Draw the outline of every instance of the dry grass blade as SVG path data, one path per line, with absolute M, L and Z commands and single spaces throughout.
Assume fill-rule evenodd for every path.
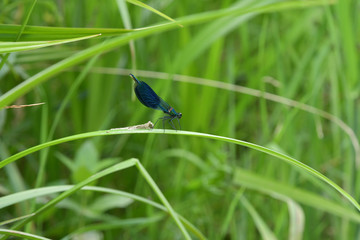
M 15 105 L 5 106 L 4 109 L 15 109 L 29 107 L 37 106 L 45 104 L 44 102 L 40 103 L 29 104 L 23 105 Z

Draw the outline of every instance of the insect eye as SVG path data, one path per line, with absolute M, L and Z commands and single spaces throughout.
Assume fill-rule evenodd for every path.
M 178 116 L 179 120 L 182 116 L 182 113 L 179 113 Z

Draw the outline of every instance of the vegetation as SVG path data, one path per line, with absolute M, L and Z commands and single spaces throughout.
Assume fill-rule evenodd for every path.
M 26 239 L 281 239 L 360 239 L 360 180 L 360 153 L 358 121 L 359 83 L 359 27 L 357 23 L 358 3 L 354 1 L 326 1 L 322 0 L 292 1 L 269 0 L 259 1 L 169 1 L 107 0 L 103 1 L 5 0 L 0 3 L 0 150 L 0 240 L 13 236 Z M 144 107 L 135 97 L 129 72 L 146 82 L 178 112 L 182 112 L 181 130 L 163 129 L 160 122 L 152 130 L 146 125 L 130 127 L 157 120 L 163 113 Z

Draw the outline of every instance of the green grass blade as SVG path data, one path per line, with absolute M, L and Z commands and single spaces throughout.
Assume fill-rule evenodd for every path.
M 186 240 L 187 239 L 191 239 L 190 235 L 188 233 L 183 225 L 177 216 L 175 212 L 172 208 L 170 204 L 162 193 L 160 189 L 158 187 L 155 182 L 151 177 L 143 166 L 142 166 L 139 161 L 137 165 L 136 165 L 140 172 L 148 183 L 157 194 L 161 201 L 169 211 L 169 213 L 173 218 L 178 226 L 182 232 Z
M 277 239 L 273 232 L 270 229 L 266 224 L 264 220 L 262 219 L 260 215 L 249 201 L 243 196 L 239 199 L 242 204 L 247 210 L 251 216 L 256 225 L 259 232 L 262 237 L 262 239 L 269 240 L 275 240 Z
M 289 198 L 294 200 L 298 202 L 329 213 L 337 216 L 347 218 L 353 221 L 360 223 L 360 214 L 338 204 L 323 197 L 310 192 L 305 190 L 299 189 L 293 186 L 275 181 L 271 179 L 261 176 L 239 168 L 235 169 L 235 173 L 233 181 L 235 185 L 239 185 L 265 193 L 271 195 L 281 195 Z
M 22 37 L 22 41 L 41 41 L 58 40 L 83 37 L 91 35 L 101 34 L 102 37 L 114 36 L 118 36 L 127 33 L 137 31 L 132 29 L 110 28 L 79 28 L 57 27 L 31 26 L 27 25 L 24 29 Z M 0 24 L 0 41 L 14 41 L 17 35 L 21 28 L 21 25 L 5 24 Z
M 84 37 L 67 39 L 63 40 L 43 41 L 23 42 L 0 42 L 0 54 L 4 53 L 8 53 L 15 52 L 31 50 L 45 47 L 63 44 L 73 42 L 79 41 L 96 37 L 101 35 L 102 34 L 98 34 L 96 35 L 86 36 Z
M 119 11 L 123 22 L 125 27 L 128 29 L 132 29 L 132 25 L 130 16 L 129 11 L 125 2 L 125 0 L 116 0 Z M 137 69 L 136 64 L 136 50 L 135 45 L 133 40 L 132 39 L 129 43 L 130 50 L 131 56 L 131 65 L 133 70 Z
M 242 188 L 240 189 L 239 189 L 234 197 L 231 202 L 229 207 L 225 218 L 221 228 L 221 235 L 224 240 L 225 237 L 227 232 L 228 232 L 230 224 L 232 219 L 235 214 L 235 210 L 238 205 L 238 203 L 243 195 L 245 190 L 246 189 Z
M 7 221 L 0 222 L 0 226 L 6 225 L 17 221 L 22 220 L 31 216 L 35 214 L 27 214 L 29 215 L 21 216 L 16 218 L 5 220 Z
M 240 140 L 235 139 L 222 136 L 213 135 L 204 133 L 184 131 L 167 130 L 165 131 L 157 129 L 149 130 L 141 130 L 122 129 L 118 130 L 107 130 L 84 133 L 70 136 L 48 142 L 29 148 L 10 157 L 0 162 L 0 169 L 10 163 L 14 161 L 27 155 L 40 150 L 44 148 L 56 145 L 62 143 L 81 139 L 86 138 L 98 136 L 128 134 L 137 134 L 141 133 L 152 134 L 163 134 L 165 133 L 175 135 L 180 135 L 202 137 L 204 138 L 217 140 L 235 144 L 250 148 L 267 154 L 273 156 L 286 162 L 297 168 L 305 171 L 310 174 L 314 176 L 318 179 L 323 181 L 339 192 L 343 196 L 348 199 L 350 203 L 360 211 L 360 205 L 350 194 L 345 191 L 338 185 L 327 177 L 316 170 L 297 160 L 284 154 L 259 145 Z
M 304 212 L 301 206 L 294 201 L 294 200 L 287 198 L 285 200 L 288 206 L 289 212 L 290 224 L 289 231 L 289 235 L 288 239 L 291 240 L 299 240 L 303 239 L 303 236 L 305 224 L 305 217 Z
M 51 239 L 40 236 L 23 232 L 19 231 L 4 229 L 0 229 L 0 234 L 7 236 L 11 237 L 9 236 L 17 237 L 21 239 L 39 240 L 49 240 Z
M 21 26 L 21 28 L 16 39 L 16 41 L 19 41 L 28 22 L 31 14 L 37 2 L 37 0 L 34 0 L 23 23 Z
M 61 239 L 61 240 L 65 240 L 78 239 L 77 234 L 79 234 L 96 230 L 101 231 L 113 229 L 118 229 L 122 227 L 126 227 L 130 228 L 137 225 L 142 225 L 151 224 L 157 222 L 158 222 L 164 218 L 164 217 L 163 213 L 162 215 L 156 215 L 151 217 L 143 218 L 136 218 L 117 220 L 109 222 L 103 223 L 96 223 L 81 227 L 77 229 L 73 232 L 62 238 Z
M 166 19 L 175 23 L 176 23 L 176 20 L 175 20 L 159 11 L 144 3 L 140 1 L 136 0 L 127 0 L 127 2 L 128 2 L 141 7 L 150 11 Z M 184 27 L 180 24 L 177 24 L 181 27 Z

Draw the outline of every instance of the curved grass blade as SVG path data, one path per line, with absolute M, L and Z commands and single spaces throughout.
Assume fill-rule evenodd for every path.
M 29 217 L 34 215 L 33 213 L 31 214 L 29 214 L 15 218 L 6 220 L 7 221 L 0 222 L 0 226 L 6 225 L 17 221 L 22 220 Z
M 144 3 L 137 0 L 127 0 L 127 2 L 128 2 L 141 7 L 153 12 L 154 13 L 168 20 L 178 24 L 181 28 L 182 27 L 184 26 L 180 24 L 175 20 L 159 11 Z
M 49 240 L 51 239 L 40 236 L 23 232 L 14 230 L 2 229 L 0 229 L 0 234 L 2 234 L 6 236 L 12 236 L 17 237 L 21 239 L 39 240 Z
M 63 44 L 73 42 L 79 41 L 96 37 L 101 35 L 102 34 L 97 34 L 95 35 L 87 36 L 78 38 L 74 38 L 62 40 L 44 41 L 40 41 L 20 42 L 0 42 L 0 54 L 4 53 L 8 53 L 15 52 L 31 50 L 45 47 Z
M 164 214 L 158 214 L 152 217 L 134 218 L 117 220 L 109 222 L 103 223 L 96 223 L 80 227 L 73 231 L 73 232 L 62 238 L 59 240 L 67 240 L 80 239 L 77 235 L 83 233 L 93 231 L 101 231 L 105 230 L 118 229 L 122 227 L 124 228 L 125 227 L 130 228 L 134 226 L 140 225 L 143 226 L 147 224 L 153 224 L 160 221 L 164 219 Z
M 262 193 L 270 195 L 274 198 L 274 195 L 283 196 L 283 198 L 289 198 L 297 202 L 314 208 L 343 218 L 350 219 L 355 222 L 360 223 L 360 214 L 338 204 L 323 197 L 323 196 L 315 194 L 306 190 L 301 189 L 288 184 L 273 180 L 265 177 L 240 168 L 236 168 L 234 174 L 233 180 L 232 181 L 234 185 L 239 186 L 245 187 Z
M 252 218 L 260 234 L 264 240 L 275 240 L 277 239 L 273 232 L 271 231 L 269 227 L 265 222 L 260 215 L 248 200 L 243 196 L 240 199 L 240 201 L 245 208 L 248 212 Z
M 164 133 L 176 135 L 181 135 L 202 137 L 204 138 L 218 140 L 235 144 L 250 148 L 264 153 L 273 156 L 286 162 L 297 168 L 305 171 L 310 174 L 314 176 L 318 179 L 323 181 L 336 190 L 343 196 L 360 212 L 360 205 L 353 197 L 334 182 L 316 170 L 297 160 L 284 154 L 262 146 L 244 141 L 232 138 L 221 136 L 203 133 L 186 131 L 164 130 L 152 129 L 154 130 L 147 130 L 135 129 L 133 130 L 121 129 L 119 130 L 107 130 L 84 133 L 70 136 L 48 142 L 29 148 L 10 157 L 0 162 L 0 169 L 8 164 L 21 158 L 27 155 L 40 150 L 44 148 L 56 145 L 62 143 L 90 137 L 109 135 L 130 134 L 136 134 L 140 133 L 145 134 L 164 134 Z
M 74 187 L 74 185 L 62 185 L 58 186 L 54 186 L 37 188 L 11 194 L 6 196 L 0 197 L 0 209 L 22 202 L 28 200 L 35 198 L 52 194 L 66 191 Z M 136 201 L 144 203 L 154 207 L 163 211 L 169 213 L 168 209 L 162 205 L 147 198 L 142 197 L 134 194 L 122 191 L 109 188 L 93 186 L 86 186 L 82 188 L 81 187 L 81 191 L 92 191 L 104 193 L 117 195 L 135 200 Z M 177 213 L 176 213 L 179 218 L 186 227 L 195 235 L 200 239 L 206 239 L 204 235 L 193 225 L 186 219 Z
M 240 199 L 242 196 L 245 190 L 245 188 L 240 188 L 242 189 L 239 189 L 233 198 L 229 206 L 225 217 L 221 227 L 221 239 L 225 239 L 226 237 L 226 235 L 229 230 L 231 223 L 233 216 L 234 218 L 236 208 Z

